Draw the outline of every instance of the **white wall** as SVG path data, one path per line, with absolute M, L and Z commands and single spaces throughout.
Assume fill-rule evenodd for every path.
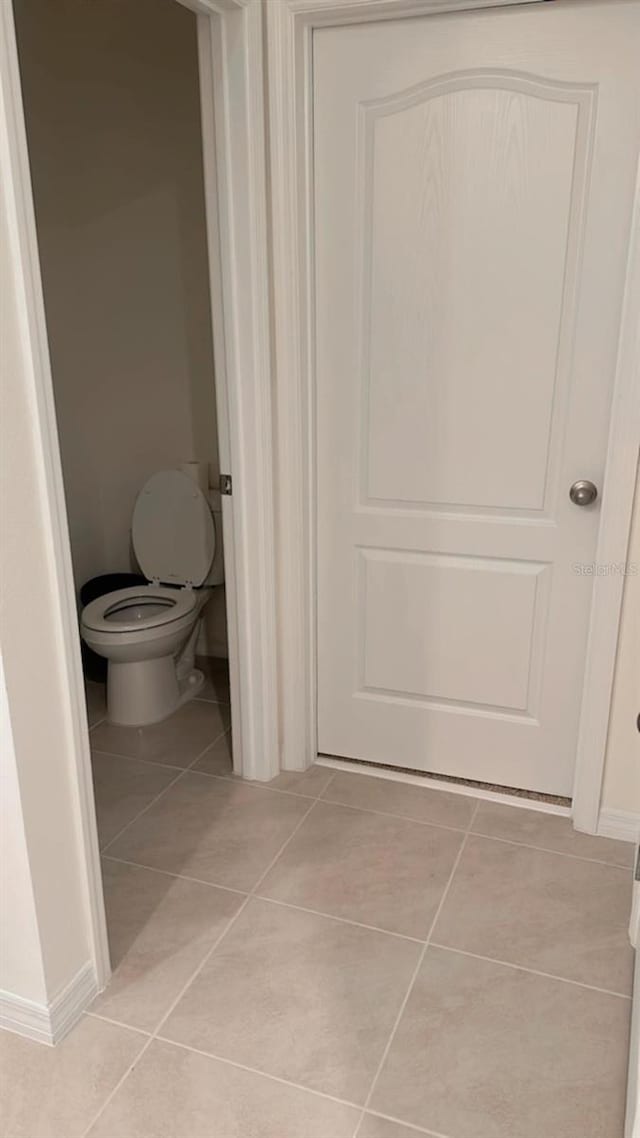
M 604 809 L 617 810 L 640 814 L 640 735 L 636 726 L 636 719 L 640 711 L 640 475 L 636 487 L 634 514 L 627 558 L 628 570 L 625 585 L 615 678 L 607 747 L 607 754 L 602 804 Z
M 52 999 L 92 958 L 92 935 L 79 808 L 74 736 L 69 712 L 60 593 L 60 571 L 52 541 L 52 523 L 46 491 L 51 474 L 37 418 L 33 360 L 27 303 L 20 270 L 17 223 L 10 172 L 4 167 L 0 183 L 0 371 L 2 375 L 2 404 L 0 418 L 0 516 L 3 522 L 0 549 L 0 645 L 9 706 L 12 740 L 6 738 L 2 753 L 3 807 L 11 818 L 5 837 L 6 875 L 15 877 L 15 890 L 3 890 L 0 919 L 11 933 L 12 945 L 3 955 L 1 986 L 28 1000 Z M 0 149 L 4 158 L 7 153 L 4 94 L 10 78 L 2 73 L 3 98 L 0 107 Z M 39 962 L 34 930 L 35 911 L 42 954 Z
M 1 909 L 0 934 L 0 989 L 39 1004 L 46 1003 L 46 990 L 42 959 L 42 951 L 38 929 L 17 773 L 16 761 L 2 661 L 0 656 L 0 887 Z
M 64 0 L 14 0 L 47 318 L 76 586 L 95 574 L 130 569 L 130 520 L 136 494 L 151 472 L 197 458 L 211 463 L 216 485 L 218 468 L 199 100 L 196 17 L 174 0 Z M 210 610 L 218 640 L 225 598 L 216 596 Z

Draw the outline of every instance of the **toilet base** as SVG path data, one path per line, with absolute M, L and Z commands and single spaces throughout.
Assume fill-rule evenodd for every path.
M 203 686 L 204 674 L 194 667 L 179 677 L 176 667 L 176 658 L 172 655 L 140 661 L 120 662 L 109 660 L 107 680 L 107 720 L 115 725 L 141 727 L 160 722 L 168 717 L 182 705 L 195 697 Z

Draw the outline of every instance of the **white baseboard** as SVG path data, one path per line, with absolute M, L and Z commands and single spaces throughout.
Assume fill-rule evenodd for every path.
M 0 1027 L 39 1042 L 51 1045 L 60 1042 L 77 1021 L 98 993 L 98 986 L 93 962 L 87 962 L 65 988 L 46 1006 L 5 991 L 0 991 Z
M 599 836 L 637 843 L 640 843 L 640 814 L 613 809 L 600 809 L 597 832 Z

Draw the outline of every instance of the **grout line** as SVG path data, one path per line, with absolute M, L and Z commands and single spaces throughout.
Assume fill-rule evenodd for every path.
M 184 984 L 133 1062 L 116 1084 L 82 1134 L 82 1138 L 87 1138 L 91 1130 L 114 1097 L 134 1067 L 141 1059 L 155 1038 L 156 1038 L 187 990 L 198 976 L 219 945 L 235 924 L 276 862 L 307 817 L 315 804 L 315 798 L 298 821 L 290 834 L 282 844 L 236 912 L 222 931 Z
M 198 753 L 186 769 L 187 770 L 192 770 L 195 764 L 198 762 L 231 731 L 231 725 L 223 729 L 212 741 L 210 741 L 202 751 Z M 194 772 L 197 773 L 205 773 L 203 772 Z
M 179 767 L 174 764 L 161 763 L 155 760 L 145 758 L 137 756 L 124 755 L 114 751 L 103 750 L 98 748 L 92 748 L 91 751 L 92 756 L 101 755 L 108 758 L 117 759 L 145 764 L 145 765 L 157 767 L 161 769 L 178 771 L 182 773 L 189 768 Z
M 253 887 L 250 891 L 249 896 L 257 896 L 257 892 L 273 867 L 308 817 L 316 803 L 316 799 L 313 799 L 308 807 L 298 821 L 290 834 L 280 847 L 275 855 L 271 860 Z
M 326 801 L 322 797 L 322 795 L 326 794 L 335 781 L 337 777 L 338 772 L 334 771 L 330 776 L 328 781 L 325 787 L 319 792 L 318 799 L 320 801 Z M 320 765 L 316 763 L 315 765 Z
M 88 1138 L 92 1129 L 97 1122 L 104 1110 L 116 1094 L 129 1075 L 140 1061 L 148 1049 L 154 1037 L 149 1035 L 137 1054 L 113 1088 L 98 1111 L 92 1116 L 88 1125 L 78 1138 Z M 101 1018 L 92 1013 L 85 1013 L 85 1015 L 90 1015 L 94 1018 Z
M 194 770 L 195 765 L 222 739 L 231 732 L 231 725 L 223 730 L 199 752 L 187 767 L 179 767 L 151 759 L 99 749 L 91 749 L 93 754 L 140 762 L 167 770 L 174 770 L 182 774 L 188 771 L 224 781 L 239 783 L 275 793 L 304 798 L 311 798 L 315 800 L 384 817 L 391 817 L 401 820 L 460 833 L 469 833 L 473 836 L 551 854 L 631 872 L 634 867 L 592 857 L 486 833 L 480 830 L 469 830 L 463 826 L 458 827 L 388 811 L 377 810 L 364 806 L 348 803 L 325 796 L 343 768 L 335 768 L 327 766 L 321 761 L 316 764 L 322 768 L 333 772 L 327 784 L 318 795 L 313 796 L 292 790 L 286 790 L 253 780 L 247 780 L 230 774 L 226 775 Z M 150 807 L 146 807 L 137 815 L 102 848 L 101 853 L 105 852 L 114 841 Z M 476 804 L 472 814 L 474 819 L 482 802 L 484 798 L 476 798 Z M 148 806 L 150 806 L 177 780 L 173 779 Z M 90 727 L 89 734 L 105 720 L 101 719 Z M 373 777 L 383 780 L 385 776 L 377 772 Z M 471 793 L 463 797 L 475 797 Z M 424 789 L 434 789 L 426 785 Z
M 276 899 L 257 892 L 255 895 L 259 900 L 291 910 L 302 912 L 356 927 L 415 943 L 425 945 L 425 939 L 416 937 L 389 929 L 375 926 L 333 914 L 322 910 L 318 910 Z
M 222 738 L 230 732 L 231 728 L 227 727 L 222 730 L 219 735 L 215 736 L 213 740 L 206 744 L 205 748 L 196 754 L 193 760 L 186 766 L 179 766 L 174 763 L 168 763 L 138 755 L 123 754 L 116 751 L 107 750 L 97 747 L 91 748 L 92 755 L 103 755 L 107 757 L 122 759 L 135 762 L 140 762 L 165 769 L 173 770 L 177 770 L 183 773 L 192 769 L 193 765 L 202 759 L 209 749 L 216 745 Z
M 631 1000 L 632 996 L 627 994 L 585 983 L 571 978 L 549 973 L 544 971 L 501 959 L 487 956 L 437 942 L 432 940 L 430 946 L 437 949 L 454 953 L 493 964 L 532 974 L 540 977 L 567 984 L 621 999 Z
M 362 1108 L 359 1104 L 301 1084 L 296 1083 L 281 1076 L 269 1074 L 262 1070 L 216 1054 L 202 1050 L 182 1042 L 176 1041 L 166 1036 L 158 1035 L 157 1040 L 168 1044 L 244 1071 L 323 1099 L 358 1110 Z
M 114 751 L 105 750 L 101 748 L 91 748 L 92 754 L 101 754 L 112 757 L 147 763 L 151 765 L 163 767 L 167 769 L 175 769 L 183 772 L 189 770 L 206 754 L 208 750 L 214 746 L 226 735 L 231 731 L 231 726 L 223 728 L 218 735 L 208 742 L 202 750 L 196 754 L 192 761 L 186 766 L 181 767 L 175 764 L 163 763 L 157 760 L 137 755 L 130 755 L 124 754 Z M 93 726 L 89 732 L 93 731 Z M 95 726 L 99 726 L 98 722 Z
M 632 873 L 632 865 L 625 865 L 615 862 L 605 861 L 597 858 L 587 857 L 583 855 L 532 844 L 527 842 L 521 842 L 516 839 L 509 839 L 496 835 L 488 834 L 475 830 L 470 832 L 470 837 L 478 837 L 524 848 L 594 864 L 602 865 Z
M 146 1042 L 131 1065 L 117 1082 L 96 1113 L 83 1133 L 82 1138 L 87 1138 L 90 1132 L 119 1090 L 133 1069 L 140 1061 L 186 991 L 223 938 L 244 910 L 250 899 L 250 895 L 247 895 L 244 901 L 225 928 L 216 939 L 202 961 L 182 987 L 165 1014 L 161 1019 L 153 1032 L 148 1035 Z
M 186 772 L 181 769 L 172 780 L 137 814 L 119 831 L 106 844 L 100 851 L 103 856 L 108 850 L 124 833 L 124 832 L 149 810 L 168 790 L 176 784 L 179 779 L 183 777 Z
M 82 1014 L 86 1017 L 94 1018 L 142 1035 L 148 1038 L 151 1034 L 150 1031 L 132 1025 L 120 1020 L 115 1019 L 94 1011 L 87 1010 Z
M 390 1035 L 375 1073 L 358 1123 L 354 1132 L 353 1138 L 357 1138 L 367 1111 L 375 1090 L 376 1085 L 394 1040 L 395 1036 L 419 973 L 441 912 L 449 892 L 458 867 L 466 846 L 470 830 L 479 807 L 479 799 L 470 818 L 467 830 L 464 837 L 431 924 L 427 938 L 420 954 L 403 1000 L 393 1025 Z
M 390 1050 L 402 1017 L 424 959 L 427 949 L 430 945 L 444 951 L 450 951 L 500 965 L 531 973 L 560 982 L 564 982 L 624 999 L 631 998 L 620 993 L 584 984 L 578 981 L 571 980 L 517 965 L 442 945 L 432 939 L 435 928 L 441 911 L 444 905 L 469 837 L 472 833 L 471 828 L 480 805 L 480 799 L 477 802 L 466 831 L 455 831 L 464 833 L 464 838 L 431 925 L 427 939 L 423 941 L 390 930 L 362 924 L 348 919 L 295 905 L 260 895 L 259 889 L 272 869 L 296 834 L 309 816 L 317 802 L 327 801 L 316 797 L 311 800 L 308 808 L 301 817 L 289 836 L 283 843 L 269 863 L 250 892 L 246 894 L 242 891 L 178 874 L 173 874 L 168 871 L 146 866 L 139 866 L 152 872 L 163 873 L 167 876 L 174 878 L 181 878 L 231 892 L 244 897 L 244 901 L 208 951 L 203 959 L 183 986 L 169 1008 L 162 1017 L 154 1032 L 150 1033 L 117 1020 L 112 1020 L 98 1013 L 88 1012 L 86 1014 L 136 1032 L 146 1037 L 146 1042 L 130 1066 L 119 1081 L 92 1120 L 82 1138 L 86 1138 L 91 1128 L 97 1121 L 154 1039 L 159 1039 L 173 1046 L 202 1055 L 212 1060 L 234 1066 L 275 1082 L 290 1086 L 299 1090 L 361 1111 L 354 1134 L 355 1138 L 367 1114 L 394 1122 L 429 1138 L 447 1138 L 447 1136 L 432 1131 L 426 1130 L 407 1122 L 371 1109 L 369 1105 L 373 1096 L 380 1074 Z M 219 946 L 221 942 L 230 931 L 250 901 L 254 897 L 266 903 L 279 905 L 286 908 L 295 909 L 342 923 L 359 926 L 384 935 L 393 936 L 420 944 L 423 946 L 416 966 L 380 1062 L 374 1077 L 364 1106 L 342 1099 L 255 1068 L 240 1063 L 233 1060 L 204 1051 L 179 1042 L 161 1034 L 161 1031 L 178 1003 Z M 178 775 L 140 814 L 142 814 L 187 771 L 181 769 Z M 127 861 L 107 854 L 105 859 L 138 867 L 137 863 Z M 507 839 L 494 839 L 505 841 L 509 844 L 518 845 L 523 843 L 511 842 Z M 415 821 L 400 815 L 393 815 L 407 821 Z M 383 813 L 376 811 L 365 811 L 371 813 Z M 332 779 L 323 792 L 327 791 Z M 487 835 L 476 835 L 482 837 L 491 837 Z M 453 827 L 441 827 L 447 829 L 453 829 Z M 543 851 L 552 853 L 560 851 Z M 429 825 L 436 825 L 432 823 L 423 823 Z M 350 807 L 355 810 L 360 807 Z M 347 805 L 342 803 L 338 805 Z
M 631 872 L 633 867 L 596 858 L 559 850 L 484 833 L 461 826 L 457 827 L 438 822 L 420 819 L 411 816 L 388 811 L 377 810 L 364 806 L 358 806 L 335 799 L 326 797 L 328 786 L 323 792 L 319 801 L 384 817 L 392 817 L 403 821 L 459 833 L 467 833 L 472 837 L 478 837 L 573 859 L 606 866 Z M 474 819 L 482 800 L 478 799 L 473 814 Z
M 417 818 L 411 816 L 388 811 L 378 810 L 363 806 L 358 806 L 335 799 L 325 797 L 328 787 L 327 787 L 319 801 L 332 805 L 337 805 L 342 806 L 348 809 L 356 810 L 384 817 L 390 817 L 398 819 L 402 821 L 464 834 L 468 832 L 466 826 L 454 826 L 443 823 Z M 477 807 L 472 810 L 472 816 L 475 817 Z
M 168 870 L 123 858 L 111 854 L 103 853 L 100 860 L 108 861 L 129 866 L 151 872 L 163 875 L 175 880 L 183 880 L 202 885 L 214 889 L 226 891 L 238 895 L 245 896 L 249 895 L 247 891 L 209 881 L 186 874 L 176 873 Z
M 163 794 L 176 784 L 180 777 L 190 772 L 192 768 L 164 768 L 168 769 L 176 769 L 178 774 L 163 790 L 111 839 L 100 851 L 100 857 L 145 869 L 166 874 L 172 877 L 191 881 L 236 893 L 246 895 L 246 891 L 222 885 L 217 882 L 213 882 L 183 874 L 179 874 L 143 863 L 131 861 L 108 853 L 111 846 L 121 837 L 123 833 L 154 805 Z M 321 800 L 316 796 L 297 794 L 296 792 L 284 791 L 268 787 L 246 780 L 214 775 L 208 775 L 207 777 L 216 778 L 222 781 L 228 781 L 238 785 L 243 785 L 260 789 L 270 790 L 275 793 L 286 796 L 303 798 L 309 801 L 311 805 L 301 820 L 305 819 L 310 812 L 311 807 Z M 198 762 L 208 748 L 193 761 Z M 190 773 L 203 774 L 207 772 L 194 772 Z M 405 938 L 409 939 L 419 939 L 417 938 Z M 267 872 L 272 867 L 269 866 Z M 105 751 L 100 753 L 107 754 Z
M 312 1096 L 357 1110 L 362 1110 L 361 1104 L 328 1093 L 261 1070 L 257 1068 L 209 1051 L 204 1050 L 160 1034 L 155 1034 L 155 1040 L 187 1052 L 199 1055 L 209 1060 L 236 1068 L 264 1079 L 278 1083 Z M 424 1129 L 416 1125 L 376 1111 L 368 1111 L 372 1115 L 399 1124 L 429 1138 L 448 1138 L 448 1136 Z M 100 1013 L 87 1011 L 83 1015 L 132 1031 L 149 1038 L 151 1043 L 151 1032 L 105 1016 Z
M 100 850 L 101 855 L 105 853 L 124 833 L 129 827 L 139 820 L 169 789 L 175 785 L 177 781 L 191 769 L 190 767 L 182 768 L 173 768 L 165 767 L 165 769 L 177 770 L 178 772 L 175 778 L 170 781 L 151 801 L 112 838 Z M 202 751 L 197 754 L 191 765 L 199 760 L 213 744 L 210 742 Z M 163 764 L 154 763 L 148 765 L 163 766 Z M 123 758 L 131 758 L 131 756 L 113 756 Z M 105 754 L 111 754 L 108 752 L 99 752 Z M 147 760 L 139 760 L 144 761 L 150 762 Z
M 252 895 L 262 901 L 292 910 L 319 916 L 331 920 L 422 945 L 427 943 L 425 939 L 401 933 L 391 929 L 364 923 L 322 910 L 318 910 L 279 899 L 257 892 L 258 886 L 249 892 L 188 875 L 175 873 L 167 870 L 107 854 L 103 854 L 100 860 L 109 861 L 165 876 L 175 880 L 182 880 L 245 897 Z M 450 951 L 476 959 L 509 967 L 561 982 L 565 982 L 579 987 L 624 999 L 632 999 L 629 995 L 530 967 L 501 959 L 480 954 L 435 941 L 431 938 L 430 946 L 445 951 Z M 131 1026 L 124 1022 L 122 1026 Z M 311 813 L 310 809 L 305 816 Z

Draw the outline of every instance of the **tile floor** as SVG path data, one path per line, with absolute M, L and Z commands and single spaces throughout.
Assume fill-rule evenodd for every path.
M 88 696 L 107 912 L 114 972 L 112 982 L 68 1037 L 54 1050 L 3 1032 L 0 1038 L 4 1109 L 2 1138 L 401 1138 L 622 1138 L 632 959 L 626 933 L 631 893 L 632 846 L 577 834 L 563 817 L 316 766 L 304 775 L 284 774 L 267 786 L 239 782 L 230 773 L 228 688 L 222 672 L 211 670 L 202 696 L 162 725 L 141 731 L 114 728 L 104 721 L 104 692 L 90 684 Z

